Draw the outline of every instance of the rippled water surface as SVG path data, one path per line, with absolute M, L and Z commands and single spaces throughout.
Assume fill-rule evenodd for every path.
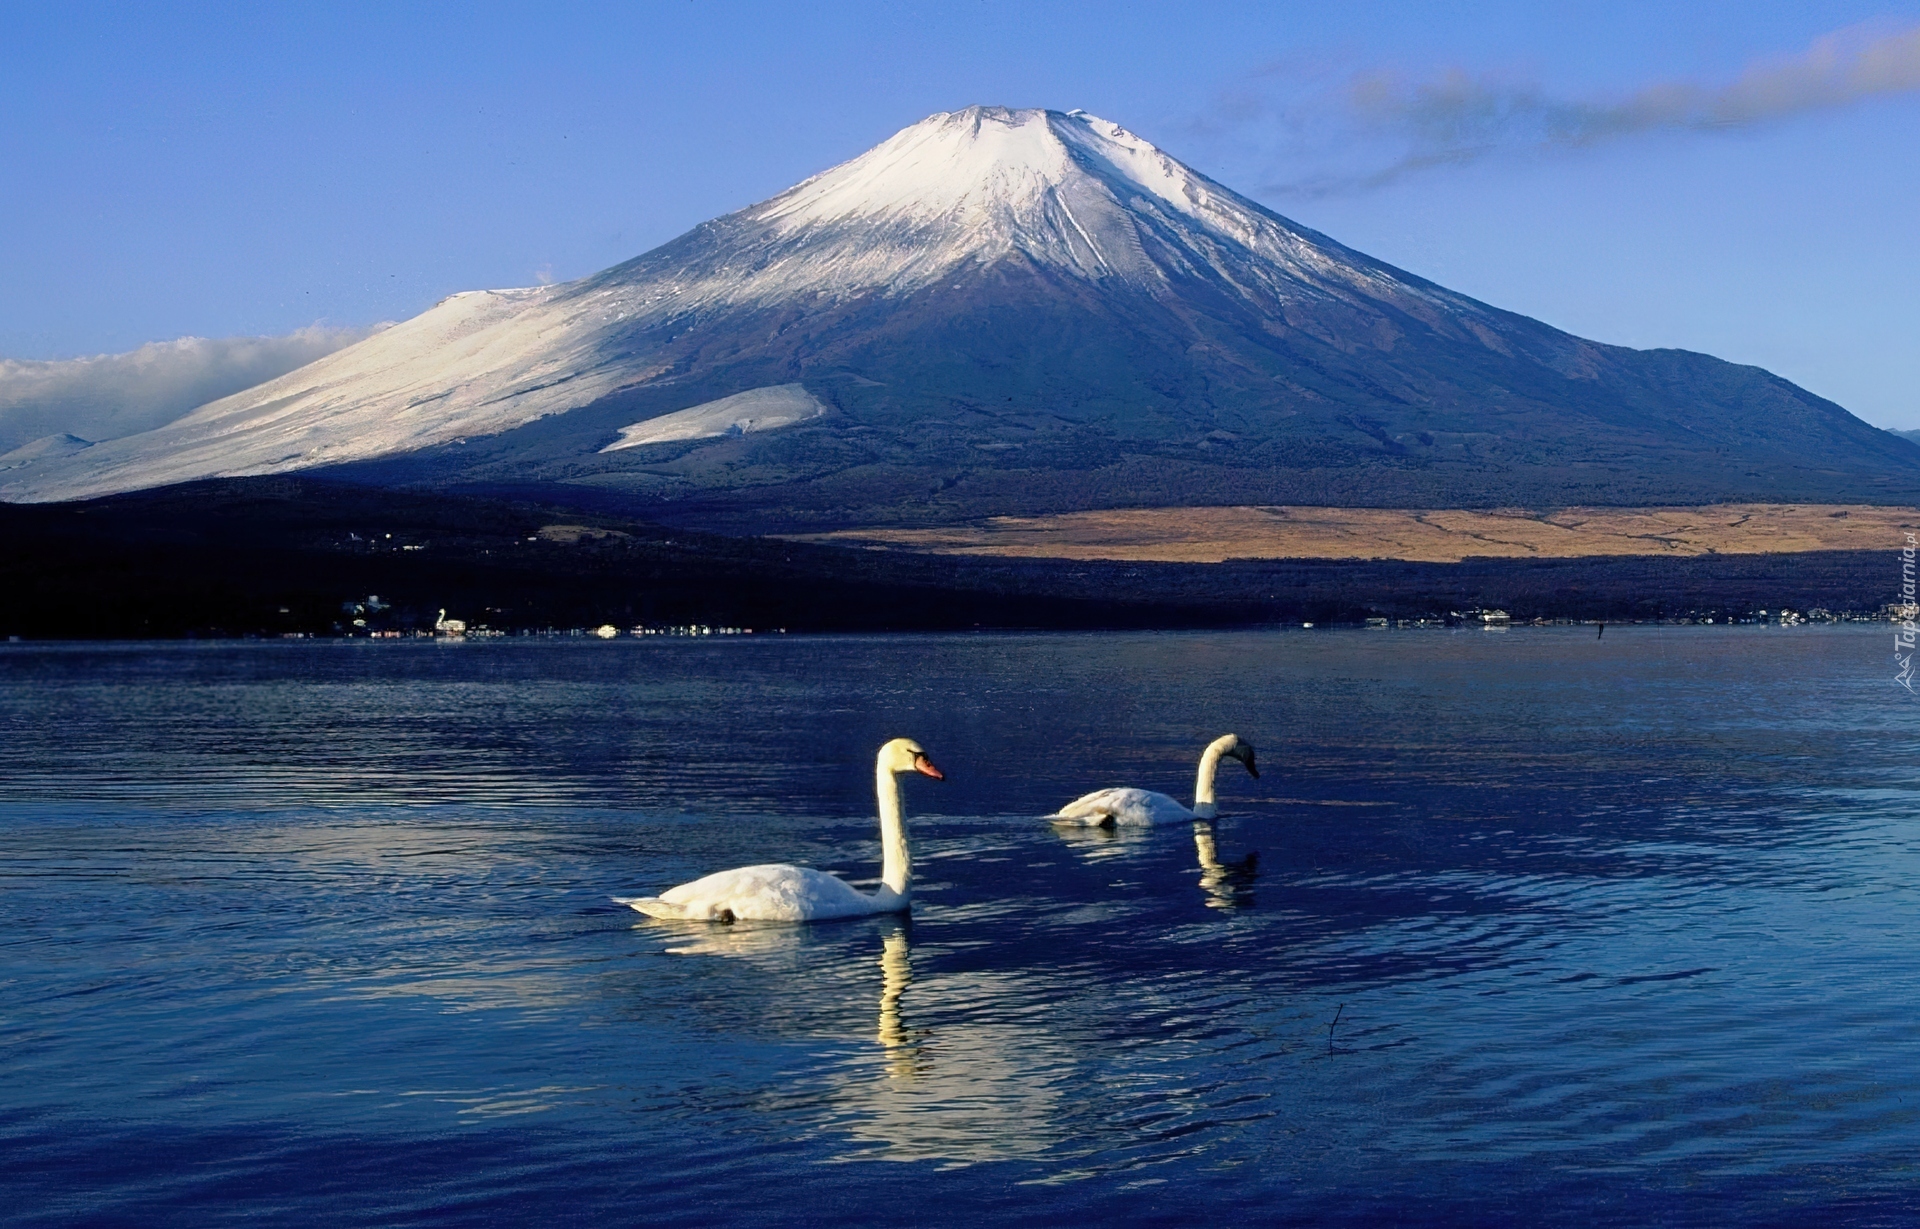
M 1529 630 L 368 644 L 5 646 L 0 654 L 0 1218 L 16 1223 L 621 1224 L 1249 1223 L 1668 1224 L 1907 1223 L 1920 1212 L 1920 704 L 1895 685 L 1882 628 Z M 608 902 L 749 862 L 796 861 L 870 884 L 878 871 L 871 756 L 900 733 L 922 741 L 949 779 L 905 781 L 917 872 L 913 918 L 729 927 L 657 923 Z M 1059 831 L 1036 817 L 1101 784 L 1188 791 L 1198 750 L 1229 729 L 1258 744 L 1262 777 L 1225 765 L 1220 822 L 1121 835 Z

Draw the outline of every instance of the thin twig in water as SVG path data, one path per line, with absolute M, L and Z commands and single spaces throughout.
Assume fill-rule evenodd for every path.
M 1329 1025 L 1329 1033 L 1328 1048 L 1330 1052 L 1334 1047 L 1334 1031 L 1337 1026 L 1340 1016 L 1344 1009 L 1344 1003 L 1341 1003 L 1337 1008 L 1335 1016 Z

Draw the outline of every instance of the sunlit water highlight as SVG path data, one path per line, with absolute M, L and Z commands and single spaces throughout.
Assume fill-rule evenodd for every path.
M 1626 628 L 1517 631 L 744 639 L 722 642 L 10 646 L 0 651 L 0 1178 L 11 1223 L 963 1223 L 1377 1222 L 1492 1224 L 1900 1222 L 1920 1212 L 1920 832 L 1915 701 L 1894 685 L 1882 629 Z M 732 865 L 789 859 L 871 883 L 879 868 L 870 782 L 873 749 L 896 733 L 921 740 L 950 779 L 905 783 L 918 873 L 914 916 L 790 927 L 665 925 L 609 904 Z M 1035 817 L 1100 784 L 1187 790 L 1200 747 L 1230 729 L 1259 745 L 1262 778 L 1223 768 L 1221 822 L 1122 835 L 1057 830 Z

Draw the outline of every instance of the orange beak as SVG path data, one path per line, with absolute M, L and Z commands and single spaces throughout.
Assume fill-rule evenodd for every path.
M 914 769 L 922 774 L 937 780 L 944 780 L 944 774 L 923 754 L 917 754 L 914 758 Z

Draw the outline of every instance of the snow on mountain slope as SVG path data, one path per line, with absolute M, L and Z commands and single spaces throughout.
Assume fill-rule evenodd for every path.
M 798 383 L 754 389 L 683 410 L 647 419 L 620 429 L 620 439 L 600 450 L 604 454 L 646 445 L 766 431 L 821 417 L 828 408 Z
M 43 464 L 11 483 L 0 484 L 0 499 L 34 501 L 73 498 L 207 477 L 272 473 L 411 450 L 471 436 L 495 433 L 592 400 L 623 382 L 625 370 L 598 357 L 592 321 L 583 321 L 577 305 L 556 305 L 552 288 L 459 293 L 412 319 L 252 389 L 214 401 L 157 430 L 96 445 L 60 465 Z
M 92 446 L 92 442 L 68 433 L 59 433 L 41 437 L 4 453 L 0 453 L 0 470 L 18 469 L 37 463 L 66 457 Z
M 660 249 L 578 283 L 575 290 L 626 320 L 789 302 L 806 296 L 849 297 L 875 291 L 903 295 L 1015 254 L 1086 281 L 1116 278 L 1152 292 L 1181 277 L 1208 277 L 1233 293 L 1279 299 L 1333 294 L 1392 300 L 1434 317 L 1428 302 L 1454 312 L 1494 316 L 1472 300 L 1411 279 L 1284 220 L 1204 177 L 1118 125 L 1081 112 L 972 107 L 929 117 L 862 155 L 759 204 L 711 222 Z

